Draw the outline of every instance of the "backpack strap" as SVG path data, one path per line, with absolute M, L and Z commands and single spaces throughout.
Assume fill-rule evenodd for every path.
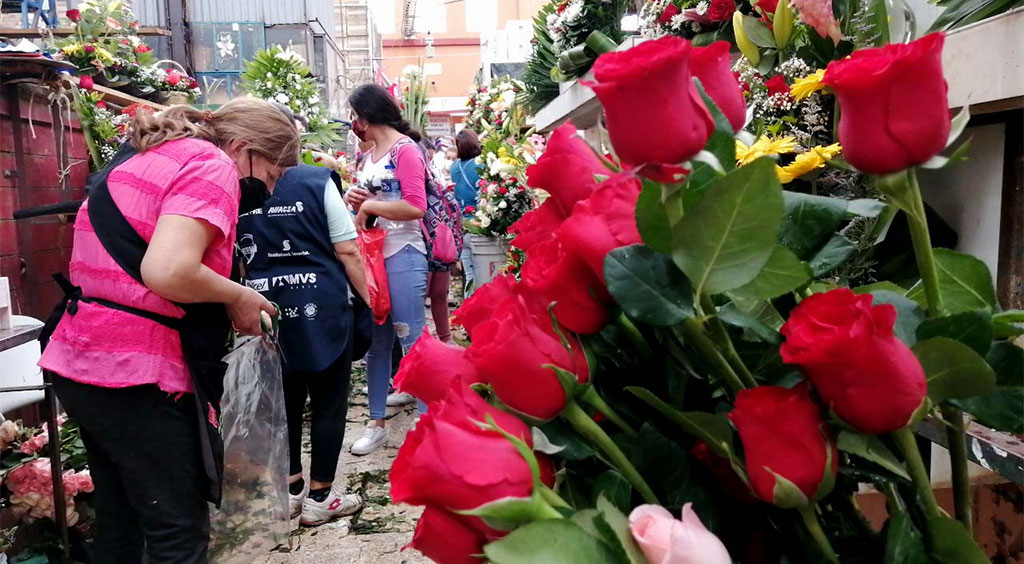
M 139 283 L 144 285 L 141 273 L 141 266 L 148 244 L 136 231 L 118 208 L 109 191 L 107 183 L 108 176 L 114 169 L 139 152 L 129 143 L 125 143 L 106 166 L 87 179 L 88 210 L 89 218 L 97 237 L 106 251 L 123 270 Z

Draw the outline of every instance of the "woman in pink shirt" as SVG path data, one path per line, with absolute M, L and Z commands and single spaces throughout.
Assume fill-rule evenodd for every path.
M 259 334 L 262 312 L 275 313 L 274 307 L 256 291 L 229 280 L 242 186 L 270 188 L 286 168 L 297 164 L 299 141 L 295 128 L 268 102 L 239 98 L 210 113 L 179 105 L 158 114 L 138 112 L 133 122 L 132 146 L 140 152 L 110 170 L 106 182 L 111 200 L 147 245 L 141 267 L 142 284 L 129 274 L 107 253 L 90 219 L 90 201 L 100 209 L 96 188 L 78 213 L 70 269 L 71 280 L 82 295 L 68 307 L 47 344 L 39 365 L 51 373 L 62 404 L 81 427 L 96 492 L 97 531 L 94 551 L 98 562 L 141 562 L 144 550 L 150 563 L 206 563 L 209 538 L 209 472 L 201 445 L 202 418 L 216 424 L 216 412 L 202 413 L 193 396 L 193 373 L 186 361 L 179 332 L 156 320 L 178 319 L 195 304 L 209 305 L 243 334 Z M 227 330 L 215 334 L 227 347 Z

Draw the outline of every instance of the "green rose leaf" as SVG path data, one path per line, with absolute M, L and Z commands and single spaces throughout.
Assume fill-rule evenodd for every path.
M 842 234 L 836 233 L 832 237 L 809 261 L 812 272 L 815 277 L 823 276 L 836 268 L 844 262 L 856 249 L 856 244 Z
M 751 16 L 743 15 L 743 30 L 751 41 L 757 46 L 765 48 L 776 48 L 775 40 L 772 31 L 757 18 Z
M 731 425 L 724 416 L 705 412 L 683 412 L 676 409 L 659 398 L 647 389 L 639 387 L 626 387 L 625 390 L 631 393 L 658 411 L 688 434 L 708 444 L 711 449 L 723 458 L 736 459 L 733 444 L 733 433 Z
M 720 308 L 717 315 L 719 319 L 728 324 L 749 331 L 764 341 L 773 344 L 778 345 L 782 343 L 782 338 L 777 329 L 770 326 L 760 319 L 748 313 L 741 310 L 736 302 L 731 302 Z M 764 301 L 767 307 L 772 307 L 770 302 Z
M 770 299 L 785 294 L 803 286 L 810 281 L 812 274 L 810 267 L 799 259 L 793 252 L 784 246 L 778 245 L 774 249 L 767 262 L 759 274 L 750 282 L 732 292 L 755 298 Z
M 897 308 L 898 315 L 894 331 L 896 336 L 908 346 L 913 346 L 917 341 L 917 328 L 926 318 L 924 311 L 918 303 L 909 299 L 900 293 L 887 290 L 880 290 L 870 292 L 874 296 L 873 305 L 890 304 Z
M 499 499 L 480 506 L 471 510 L 457 511 L 458 514 L 476 516 L 484 519 L 490 527 L 501 530 L 511 530 L 522 524 L 531 522 L 540 519 L 548 518 L 548 513 L 543 508 L 544 503 L 536 493 L 532 496 L 524 498 L 508 497 Z
M 1009 310 L 992 315 L 991 319 L 993 324 L 994 335 L 999 338 L 1012 338 L 1024 334 L 1024 310 Z
M 620 474 L 614 470 L 608 470 L 598 476 L 595 481 L 593 490 L 594 504 L 597 505 L 599 499 L 603 499 L 613 504 L 622 511 L 629 511 L 631 507 L 630 501 L 632 492 L 632 488 L 628 481 Z
M 874 293 L 878 291 L 887 291 L 895 293 L 901 296 L 905 296 L 907 290 L 904 288 L 890 281 L 882 281 L 860 286 L 852 289 L 855 294 L 859 294 Z
M 544 434 L 548 438 L 549 442 L 563 448 L 557 455 L 566 460 L 580 460 L 588 458 L 596 454 L 595 450 L 591 447 L 589 441 L 581 436 L 562 420 L 556 418 L 538 427 Z
M 694 315 L 693 292 L 687 279 L 668 256 L 643 245 L 633 245 L 612 250 L 605 258 L 605 277 L 609 291 L 626 313 L 635 319 L 654 326 L 670 326 Z
M 780 232 L 780 242 L 794 252 L 798 258 L 806 260 L 812 257 L 815 250 L 820 248 L 832 236 L 842 223 L 847 212 L 850 202 L 841 199 L 784 191 L 785 215 Z
M 580 525 L 568 520 L 544 520 L 534 522 L 514 531 L 501 540 L 489 544 L 484 547 L 485 556 L 494 564 L 622 564 L 613 551 L 606 543 L 586 532 Z
M 853 215 L 867 217 L 878 217 L 884 211 L 886 204 L 879 200 L 867 198 L 868 199 L 858 199 L 848 201 L 847 211 L 848 215 Z
M 629 564 L 648 564 L 646 559 L 632 535 L 625 512 L 630 509 L 622 510 L 603 496 L 598 498 L 596 505 L 597 509 L 600 513 L 595 520 L 595 525 L 607 543 L 612 545 L 620 555 Z
M 928 520 L 928 525 L 933 534 L 930 553 L 935 560 L 943 564 L 989 564 L 989 560 L 978 544 L 974 540 L 969 532 L 960 522 L 948 517 L 933 517 Z
M 782 191 L 778 179 L 774 174 L 774 162 L 768 158 L 762 158 L 749 165 L 735 170 L 713 182 L 710 191 L 714 197 L 707 197 L 683 217 L 678 228 L 673 251 L 673 259 L 693 284 L 698 295 L 704 292 L 717 294 L 742 286 L 755 278 L 769 258 L 776 245 L 776 236 L 783 212 Z
M 924 320 L 917 328 L 916 334 L 918 341 L 923 341 L 933 337 L 946 337 L 960 342 L 970 347 L 980 355 L 986 354 L 990 348 L 993 337 L 993 329 L 992 316 L 985 310 L 970 311 L 943 317 Z
M 671 227 L 666 209 L 667 205 L 673 205 L 673 203 L 663 203 L 662 198 L 663 190 L 661 184 L 648 180 L 643 180 L 643 187 L 636 206 L 636 220 L 638 229 L 645 244 L 653 249 L 667 254 L 671 252 L 672 244 Z M 682 205 L 678 202 L 679 196 L 672 196 L 675 205 Z
M 984 359 L 966 345 L 945 337 L 937 337 L 919 342 L 912 348 L 921 363 L 927 379 L 929 397 L 935 404 L 949 399 L 960 399 L 973 397 L 991 392 L 996 387 L 996 377 L 994 372 Z
M 929 564 L 921 534 L 915 528 L 909 516 L 905 513 L 897 513 L 889 518 L 886 527 L 886 540 L 884 564 Z
M 878 437 L 845 430 L 839 433 L 837 440 L 837 445 L 839 449 L 874 463 L 907 480 L 911 479 L 900 459 L 893 454 Z
M 945 249 L 935 249 L 934 253 L 938 276 L 939 288 L 947 314 L 983 309 L 991 311 L 997 308 L 997 301 L 990 271 L 982 261 L 973 256 Z M 917 301 L 924 300 L 924 285 L 918 284 L 908 293 L 908 297 Z
M 954 404 L 971 414 L 981 424 L 994 429 L 1024 435 L 1024 349 L 1008 342 L 1000 342 L 993 344 L 986 358 L 996 375 L 996 389 L 986 394 L 964 399 L 951 400 Z

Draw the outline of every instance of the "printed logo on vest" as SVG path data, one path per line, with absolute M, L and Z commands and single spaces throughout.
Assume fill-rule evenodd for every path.
M 257 245 L 256 245 L 252 234 L 243 234 L 239 239 L 239 243 L 240 249 L 245 259 L 247 264 L 251 263 L 257 250 Z
M 318 308 L 316 304 L 312 303 L 308 303 L 303 307 L 303 312 L 306 317 L 310 319 L 314 319 L 318 312 Z
M 270 279 L 271 287 L 275 288 L 288 286 L 297 287 L 311 287 L 315 288 L 317 283 L 317 273 L 296 273 L 284 275 L 275 276 Z
M 284 215 L 287 216 L 296 215 L 303 212 L 304 208 L 304 204 L 300 201 L 296 201 L 294 205 L 290 205 L 272 206 L 267 209 L 266 214 L 269 217 L 280 216 Z
M 261 278 L 259 279 L 246 280 L 246 285 L 251 288 L 259 292 L 264 292 L 270 289 L 269 278 Z
M 284 307 L 284 313 L 285 317 L 293 319 L 299 317 L 298 307 Z

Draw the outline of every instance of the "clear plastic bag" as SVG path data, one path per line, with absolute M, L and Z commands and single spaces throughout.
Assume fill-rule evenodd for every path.
M 220 425 L 224 443 L 224 468 L 223 497 L 220 509 L 211 513 L 211 541 L 209 559 L 214 564 L 247 564 L 263 559 L 270 550 L 287 541 L 290 530 L 290 522 L 287 481 L 289 473 L 289 451 L 285 402 L 279 351 L 271 337 L 249 339 L 224 358 L 228 365 L 225 377 Z

